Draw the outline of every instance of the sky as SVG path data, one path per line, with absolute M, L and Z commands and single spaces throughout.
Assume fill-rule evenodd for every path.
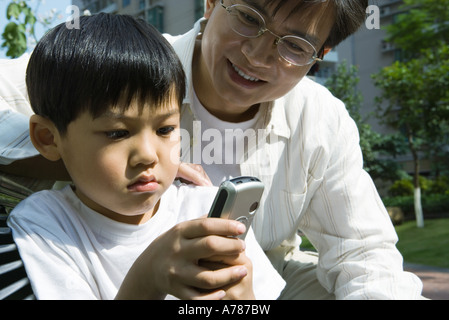
M 36 9 L 40 1 L 39 9 L 36 15 L 48 15 L 52 9 L 57 9 L 57 17 L 60 19 L 56 19 L 54 25 L 56 25 L 64 22 L 71 16 L 71 12 L 67 13 L 66 12 L 67 7 L 71 5 L 71 0 L 28 0 L 27 2 L 30 7 L 34 10 Z M 0 45 L 3 41 L 1 35 L 8 21 L 6 17 L 6 9 L 8 5 L 12 0 L 0 0 Z M 45 30 L 38 22 L 36 28 L 36 34 L 39 39 L 43 34 L 44 34 Z M 6 58 L 6 48 L 0 48 L 0 58 Z

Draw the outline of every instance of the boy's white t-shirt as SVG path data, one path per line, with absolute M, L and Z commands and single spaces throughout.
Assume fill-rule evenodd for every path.
M 59 191 L 54 190 L 38 192 L 22 202 L 12 212 L 7 222 L 12 229 L 14 237 L 37 299 L 114 299 L 125 276 L 137 257 L 159 236 L 180 222 L 198 218 L 207 214 L 215 196 L 217 188 L 183 186 L 172 185 L 162 197 L 159 209 L 155 216 L 146 223 L 138 226 L 116 222 L 90 209 L 81 202 L 69 186 Z M 253 263 L 253 287 L 256 298 L 268 300 L 275 299 L 279 296 L 285 285 L 284 281 L 272 266 L 256 240 L 251 229 L 246 238 L 246 253 Z

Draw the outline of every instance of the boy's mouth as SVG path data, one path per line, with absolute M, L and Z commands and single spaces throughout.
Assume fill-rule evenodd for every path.
M 142 177 L 141 177 L 135 182 L 131 184 L 127 187 L 130 192 L 144 193 L 147 192 L 156 192 L 159 188 L 159 184 L 155 177 L 153 176 L 144 176 Z

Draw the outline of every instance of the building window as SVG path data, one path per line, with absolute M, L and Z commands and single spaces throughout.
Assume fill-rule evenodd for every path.
M 128 7 L 126 6 L 130 5 L 131 0 L 123 0 L 122 5 L 123 8 Z
M 146 0 L 140 0 L 139 3 L 139 9 L 141 10 L 145 9 L 146 4 Z
M 164 31 L 164 10 L 162 6 L 158 5 L 157 5 L 147 11 L 148 15 L 147 16 L 147 22 L 152 25 L 156 28 L 161 32 L 163 33 Z

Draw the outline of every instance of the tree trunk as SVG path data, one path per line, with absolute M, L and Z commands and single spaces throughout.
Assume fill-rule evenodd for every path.
M 419 161 L 418 152 L 415 147 L 413 141 L 413 135 L 409 130 L 409 137 L 408 135 L 409 145 L 413 157 L 414 167 L 414 208 L 417 225 L 418 228 L 424 228 L 424 222 L 422 205 L 421 198 L 421 191 L 419 183 L 420 164 Z
M 415 186 L 414 193 L 414 206 L 416 219 L 418 228 L 423 228 L 424 226 L 424 222 L 422 206 L 421 199 L 421 190 L 419 186 L 418 187 L 417 189 Z

